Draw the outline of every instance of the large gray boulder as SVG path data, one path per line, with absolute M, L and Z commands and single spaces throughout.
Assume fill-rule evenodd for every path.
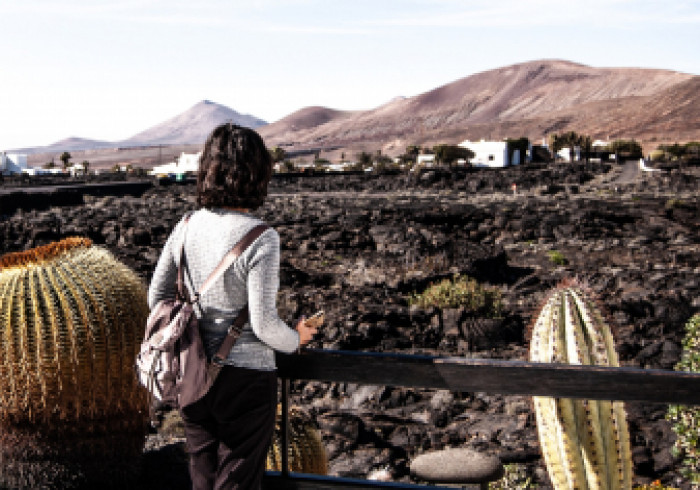
M 501 479 L 504 473 L 503 465 L 498 457 L 477 452 L 469 449 L 459 448 L 451 448 L 419 455 L 410 462 L 410 473 L 421 480 L 438 483 L 483 483 Z

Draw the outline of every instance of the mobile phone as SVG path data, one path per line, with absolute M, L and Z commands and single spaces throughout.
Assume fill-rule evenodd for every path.
M 310 317 L 305 320 L 306 324 L 317 328 L 324 322 L 324 312 L 323 310 L 319 310 Z

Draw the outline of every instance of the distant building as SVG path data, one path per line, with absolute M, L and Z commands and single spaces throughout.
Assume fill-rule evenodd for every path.
M 326 172 L 341 172 L 346 171 L 351 167 L 355 165 L 355 162 L 343 162 L 341 163 L 333 163 L 326 165 Z
M 560 149 L 556 154 L 556 159 L 567 161 L 567 162 L 580 161 L 582 153 L 581 147 L 575 146 L 573 149 L 573 157 L 572 155 L 571 148 L 567 147 Z
M 199 167 L 199 161 L 201 156 L 201 152 L 194 154 L 189 154 L 182 152 L 177 161 L 154 167 L 152 171 L 149 172 L 149 174 L 162 177 L 170 176 L 175 177 L 180 177 L 189 174 L 197 174 Z
M 82 163 L 75 163 L 67 169 L 71 176 L 73 177 L 81 175 L 85 175 L 87 174 L 87 170 L 84 164 Z
M 188 172 L 197 172 L 199 168 L 199 163 L 202 152 L 199 152 L 195 154 L 189 154 L 182 152 L 178 160 L 178 165 L 183 171 Z
M 19 174 L 27 171 L 27 154 L 17 154 L 2 152 L 0 152 L 0 172 L 4 175 Z
M 416 165 L 417 166 L 429 167 L 433 167 L 435 164 L 435 155 L 433 154 L 423 154 L 417 156 Z
M 46 169 L 39 167 L 34 168 L 28 168 L 22 172 L 31 176 L 48 175 L 60 175 L 64 173 L 64 170 L 61 168 L 54 168 Z
M 473 151 L 475 155 L 470 161 L 472 166 L 477 167 L 485 167 L 500 168 L 512 165 L 519 165 L 528 155 L 520 155 L 520 149 L 515 149 L 510 153 L 507 141 L 487 141 L 483 140 L 476 142 L 466 140 L 457 145 Z

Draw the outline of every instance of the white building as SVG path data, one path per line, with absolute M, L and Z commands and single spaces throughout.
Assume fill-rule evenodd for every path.
M 59 175 L 64 173 L 63 168 L 56 168 L 46 169 L 40 167 L 28 168 L 22 172 L 30 176 L 49 175 Z
M 341 163 L 333 163 L 326 165 L 326 171 L 329 172 L 342 172 L 348 170 L 348 168 L 356 164 L 354 163 L 356 162 L 343 162 Z
M 580 161 L 582 152 L 580 146 L 576 146 L 572 149 L 574 150 L 573 155 L 573 160 L 571 153 L 571 148 L 567 147 L 560 149 L 557 153 L 557 158 L 569 162 L 576 161 Z
M 17 154 L 0 152 L 0 172 L 4 175 L 17 174 L 26 172 L 27 168 L 27 154 Z
M 472 166 L 477 167 L 488 167 L 499 168 L 511 165 L 519 165 L 522 161 L 520 153 L 519 149 L 513 150 L 511 159 L 508 148 L 508 143 L 505 141 L 488 141 L 482 140 L 478 142 L 473 142 L 469 140 L 465 140 L 457 146 L 467 148 L 476 154 L 470 161 Z
M 80 175 L 85 175 L 87 174 L 87 170 L 84 164 L 82 163 L 75 163 L 67 169 L 71 176 L 74 177 Z
M 433 154 L 422 154 L 417 156 L 416 165 L 417 166 L 429 167 L 433 167 L 435 164 L 435 155 Z
M 199 161 L 201 156 L 201 152 L 194 154 L 189 154 L 182 152 L 177 161 L 154 167 L 148 174 L 159 176 L 167 176 L 174 175 L 172 176 L 184 175 L 190 173 L 198 173 Z

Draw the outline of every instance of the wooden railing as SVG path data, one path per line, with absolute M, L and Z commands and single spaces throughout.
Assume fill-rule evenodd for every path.
M 428 488 L 423 486 L 394 483 L 389 484 L 363 480 L 291 474 L 288 470 L 287 454 L 288 436 L 289 381 L 295 379 L 379 385 L 444 389 L 457 392 L 483 392 L 508 395 L 547 396 L 568 398 L 633 401 L 695 405 L 700 405 L 700 374 L 694 373 L 624 367 L 620 368 L 540 363 L 486 359 L 447 358 L 441 357 L 347 351 L 305 350 L 301 354 L 277 356 L 278 374 L 283 381 L 282 398 L 282 471 L 278 473 L 267 472 L 265 488 L 293 489 L 352 488 Z

